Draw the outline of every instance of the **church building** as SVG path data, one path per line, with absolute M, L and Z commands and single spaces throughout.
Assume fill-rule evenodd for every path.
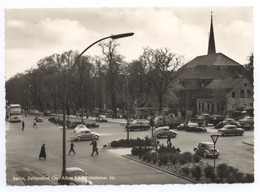
M 243 65 L 242 65 L 220 52 L 216 53 L 212 14 L 211 16 L 210 31 L 209 35 L 208 50 L 206 55 L 198 56 L 186 64 L 185 65 L 179 81 L 182 88 L 180 92 L 181 101 L 180 105 L 182 110 L 191 110 L 195 114 L 207 113 L 212 114 L 221 114 L 226 115 L 239 108 L 243 108 L 244 110 L 253 111 L 253 83 L 247 77 L 247 72 Z

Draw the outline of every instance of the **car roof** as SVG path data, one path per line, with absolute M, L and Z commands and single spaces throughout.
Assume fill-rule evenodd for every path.
M 84 170 L 78 167 L 68 167 L 70 168 L 66 168 L 66 172 L 71 172 L 80 171 L 84 172 Z
M 81 128 L 83 129 L 78 129 L 76 132 L 76 133 L 84 131 L 92 131 L 90 129 L 86 128 Z
M 212 142 L 200 142 L 200 144 L 209 144 L 207 145 L 211 144 L 210 145 L 214 143 Z
M 162 126 L 164 127 L 159 127 L 154 130 L 156 130 L 169 129 L 169 126 Z
M 86 127 L 86 126 L 82 124 L 78 124 L 77 126 L 82 126 Z
M 236 127 L 236 125 L 224 125 L 223 129 L 224 128 L 231 127 Z

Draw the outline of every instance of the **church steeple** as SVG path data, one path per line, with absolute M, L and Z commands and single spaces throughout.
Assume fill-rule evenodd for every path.
M 208 55 L 210 54 L 214 54 L 216 53 L 215 44 L 214 35 L 213 24 L 212 11 L 211 13 L 211 18 L 210 33 L 208 47 Z

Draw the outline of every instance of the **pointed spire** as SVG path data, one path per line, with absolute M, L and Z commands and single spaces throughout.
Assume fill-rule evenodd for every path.
M 208 47 L 208 54 L 215 54 L 216 52 L 215 46 L 214 33 L 213 26 L 213 22 L 212 11 L 211 13 L 211 18 L 210 33 Z

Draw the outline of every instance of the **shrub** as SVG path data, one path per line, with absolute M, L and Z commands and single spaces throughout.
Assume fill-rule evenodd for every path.
M 186 155 L 180 154 L 178 159 L 181 165 L 183 165 L 187 163 L 188 162 L 185 156 Z
M 202 174 L 202 170 L 200 166 L 196 166 L 192 168 L 191 171 L 191 172 L 194 178 L 195 176 L 196 180 L 199 180 L 201 178 Z
M 151 140 L 149 139 L 144 139 L 146 140 L 138 138 L 136 139 L 132 139 L 126 140 L 128 139 L 123 139 L 116 141 L 112 141 L 111 144 L 112 147 L 130 147 L 145 146 L 151 146 Z
M 180 156 L 176 153 L 177 154 L 171 154 L 169 157 L 169 159 L 172 163 L 174 166 L 178 161 L 178 157 Z
M 231 166 L 228 166 L 228 175 L 226 177 L 227 179 L 227 183 L 236 183 L 240 182 L 238 183 L 242 182 L 243 178 L 243 173 L 239 172 L 239 170 L 238 169 Z
M 229 173 L 228 166 L 226 163 L 222 163 L 221 165 L 220 163 L 217 167 L 217 172 L 218 176 L 223 184 L 224 181 L 224 178 L 228 178 L 227 177 Z
M 211 179 L 212 182 L 214 182 L 216 178 L 216 176 L 215 171 L 213 166 L 209 165 L 207 165 L 204 169 L 205 176 L 210 179 Z
M 190 171 L 189 167 L 182 167 L 181 170 L 187 175 L 189 175 Z
M 194 154 L 193 155 L 193 159 L 195 163 L 196 161 L 196 163 L 200 162 L 201 158 L 202 159 L 200 155 Z
M 244 178 L 243 177 L 244 183 L 253 183 L 254 181 L 254 175 L 252 174 L 246 174 Z
M 183 154 L 184 158 L 188 161 L 186 162 L 191 162 L 192 158 L 192 154 L 189 152 L 184 152 Z
M 165 154 L 159 154 L 159 162 L 160 162 L 165 165 L 167 164 L 169 159 L 168 158 L 167 154 L 163 153 Z

